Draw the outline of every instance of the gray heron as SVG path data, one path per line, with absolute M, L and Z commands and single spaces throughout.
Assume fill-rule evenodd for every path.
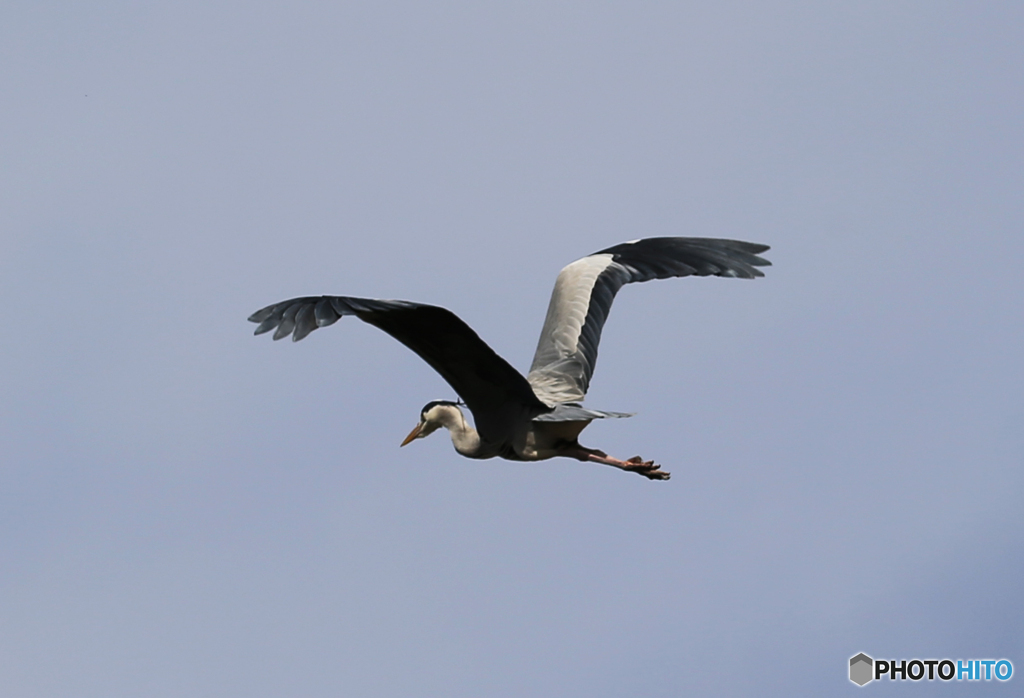
M 666 480 L 671 476 L 654 463 L 636 456 L 624 461 L 579 444 L 578 436 L 595 419 L 628 417 L 632 414 L 589 409 L 582 405 L 595 367 L 601 333 L 617 291 L 625 284 L 673 277 L 712 276 L 753 279 L 764 275 L 757 267 L 771 265 L 759 255 L 770 248 L 766 245 L 723 239 L 668 237 L 643 239 L 619 244 L 582 258 L 563 268 L 557 277 L 531 368 L 525 377 L 487 345 L 465 322 L 445 308 L 408 301 L 334 296 L 301 297 L 275 303 L 252 314 L 248 319 L 257 324 L 256 335 L 274 330 L 274 341 L 290 335 L 295 342 L 349 314 L 386 332 L 416 353 L 443 377 L 459 397 L 459 401 L 435 400 L 421 410 L 418 424 L 400 445 L 425 437 L 442 427 L 448 430 L 457 453 L 476 460 L 497 457 L 520 461 L 537 461 L 561 456 L 613 466 L 655 480 Z M 468 423 L 460 406 L 468 407 L 476 427 Z

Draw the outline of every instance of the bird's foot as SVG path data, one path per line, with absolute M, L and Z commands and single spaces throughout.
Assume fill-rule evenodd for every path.
M 644 461 L 639 455 L 624 461 L 610 457 L 599 451 L 593 450 L 584 450 L 577 457 L 581 460 L 587 460 L 613 466 L 629 472 L 634 472 L 653 480 L 670 480 L 670 473 L 660 469 L 660 465 L 656 464 L 652 461 Z
M 642 475 L 653 480 L 668 480 L 671 476 L 669 472 L 660 470 L 660 465 L 656 464 L 652 461 L 645 461 L 639 456 L 635 456 L 624 462 L 630 465 L 627 469 Z

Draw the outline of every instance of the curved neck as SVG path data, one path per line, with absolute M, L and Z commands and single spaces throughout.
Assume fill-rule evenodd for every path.
M 457 452 L 464 456 L 473 457 L 477 455 L 481 446 L 481 440 L 478 432 L 467 423 L 461 410 L 456 405 L 440 410 L 437 421 L 449 431 L 454 446 Z

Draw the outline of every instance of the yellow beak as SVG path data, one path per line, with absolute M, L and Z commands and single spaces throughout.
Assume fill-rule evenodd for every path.
M 420 422 L 409 434 L 400 445 L 401 448 L 413 441 L 417 437 L 424 427 L 424 423 Z

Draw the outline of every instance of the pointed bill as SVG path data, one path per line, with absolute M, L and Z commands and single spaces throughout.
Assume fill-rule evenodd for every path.
M 408 444 L 416 438 L 420 433 L 424 427 L 424 423 L 420 422 L 408 435 L 403 441 L 400 445 L 401 448 Z

